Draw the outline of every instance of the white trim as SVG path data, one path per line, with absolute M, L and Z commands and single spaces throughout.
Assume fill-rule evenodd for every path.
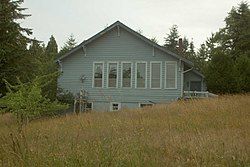
M 167 89 L 177 89 L 177 67 L 178 69 L 177 65 L 177 61 L 165 61 L 165 82 L 164 80 L 165 85 L 164 88 Z M 175 66 L 175 87 L 171 88 L 168 88 L 166 87 L 167 83 L 166 84 L 167 76 L 167 64 L 174 64 Z
M 132 76 L 133 72 L 133 63 L 129 61 L 122 61 L 121 64 L 121 88 L 127 89 L 132 88 L 132 78 L 133 74 Z M 131 76 L 130 87 L 123 87 L 123 64 L 127 64 L 125 63 L 130 63 L 131 65 L 130 64 L 131 70 Z
M 118 79 L 119 75 L 118 77 L 119 72 L 118 74 L 119 64 L 119 62 L 115 61 L 108 61 L 107 64 L 107 86 L 105 87 L 110 88 L 118 88 Z M 110 64 L 116 64 L 117 69 L 116 72 L 116 76 L 117 74 L 116 79 L 116 87 L 109 87 L 109 68 Z
M 138 89 L 147 89 L 147 62 L 145 61 L 139 61 L 135 62 L 135 72 L 134 70 L 135 74 L 135 88 Z M 143 88 L 138 88 L 137 85 L 137 64 L 140 63 L 145 63 L 145 87 Z
M 117 111 L 121 109 L 121 103 L 119 102 L 110 102 L 110 111 Z M 113 104 L 118 104 L 118 110 L 113 110 Z
M 86 104 L 87 106 L 87 103 L 90 103 L 91 105 L 91 109 L 89 110 L 93 110 L 93 104 L 95 103 L 92 102 L 87 102 Z M 86 108 L 85 107 L 85 109 L 86 109 Z
M 102 61 L 97 61 L 93 62 L 93 66 L 92 69 L 93 67 L 92 72 L 92 88 L 104 88 L 104 62 Z M 103 68 L 102 69 L 102 87 L 96 87 L 94 86 L 94 82 L 95 68 L 95 64 L 100 64 L 101 63 Z
M 150 64 L 150 89 L 161 89 L 162 87 L 162 61 L 151 61 Z M 160 87 L 156 88 L 152 88 L 152 83 L 151 85 L 152 77 L 152 64 L 154 64 L 155 63 L 160 63 Z

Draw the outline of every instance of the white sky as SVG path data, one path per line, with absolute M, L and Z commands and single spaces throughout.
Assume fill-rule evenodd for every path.
M 207 37 L 210 37 L 212 32 L 216 32 L 217 30 L 225 25 L 224 20 L 231 8 L 238 5 L 241 1 L 239 0 L 26 0 L 22 6 L 28 8 L 25 13 L 31 14 L 32 16 L 22 21 L 22 26 L 34 29 L 32 37 L 35 37 L 39 40 L 44 41 L 46 45 L 51 34 L 53 34 L 60 48 L 71 33 L 74 35 L 78 43 L 94 35 L 106 27 L 118 20 L 135 30 L 139 29 L 143 30 L 143 35 L 149 38 L 156 37 L 160 44 L 163 44 L 164 38 L 169 31 L 169 28 L 174 24 L 178 25 L 180 34 L 183 38 L 184 35 L 193 40 L 196 48 L 205 41 Z

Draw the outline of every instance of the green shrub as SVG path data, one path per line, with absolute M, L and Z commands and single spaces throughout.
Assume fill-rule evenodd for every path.
M 59 88 L 57 92 L 57 99 L 59 102 L 71 105 L 73 105 L 74 101 L 74 95 L 70 92 L 67 90 L 66 91 L 61 88 Z
M 67 109 L 68 105 L 58 103 L 57 101 L 52 102 L 47 98 L 43 96 L 42 95 L 42 84 L 44 77 L 34 79 L 31 83 L 25 84 L 20 81 L 19 80 L 19 85 L 15 86 L 11 86 L 6 80 L 6 84 L 8 85 L 9 91 L 4 97 L 0 99 L 0 106 L 2 106 L 2 112 L 9 112 L 15 115 L 20 126 L 21 127 L 25 124 L 30 120 L 41 117 L 41 116 L 57 112 L 57 111 Z

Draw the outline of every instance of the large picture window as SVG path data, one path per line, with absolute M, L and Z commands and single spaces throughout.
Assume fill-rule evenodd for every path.
M 168 89 L 176 89 L 177 87 L 177 62 L 173 62 L 175 61 L 171 62 L 166 62 L 165 75 L 166 73 L 165 82 L 165 88 Z
M 151 69 L 150 67 L 151 70 L 150 81 L 150 87 L 153 89 L 161 88 L 161 62 L 151 62 L 150 65 Z
M 104 66 L 103 68 L 103 63 L 94 63 L 94 72 L 93 83 L 93 87 L 103 87 L 103 70 Z
M 122 82 L 122 87 L 125 88 L 131 88 L 132 84 L 131 81 L 132 83 L 132 63 L 126 62 L 122 62 L 122 75 L 121 79 L 122 77 L 122 81 L 121 84 Z
M 146 68 L 147 64 L 146 66 L 146 62 L 137 62 L 136 65 L 136 88 L 146 88 L 146 77 L 147 73 Z
M 118 71 L 117 72 L 118 67 L 117 69 L 118 64 L 116 63 L 108 63 L 108 87 L 111 88 L 116 88 L 117 86 L 117 77 Z

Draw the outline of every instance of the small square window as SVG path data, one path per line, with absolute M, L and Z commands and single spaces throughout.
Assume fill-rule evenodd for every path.
M 85 104 L 86 106 L 85 107 L 86 111 L 94 110 L 93 109 L 93 103 L 87 103 Z
M 116 111 L 120 110 L 121 106 L 121 103 L 111 103 L 110 108 L 111 111 Z
M 152 107 L 154 105 L 151 103 L 140 103 L 139 106 L 141 108 L 148 107 Z

